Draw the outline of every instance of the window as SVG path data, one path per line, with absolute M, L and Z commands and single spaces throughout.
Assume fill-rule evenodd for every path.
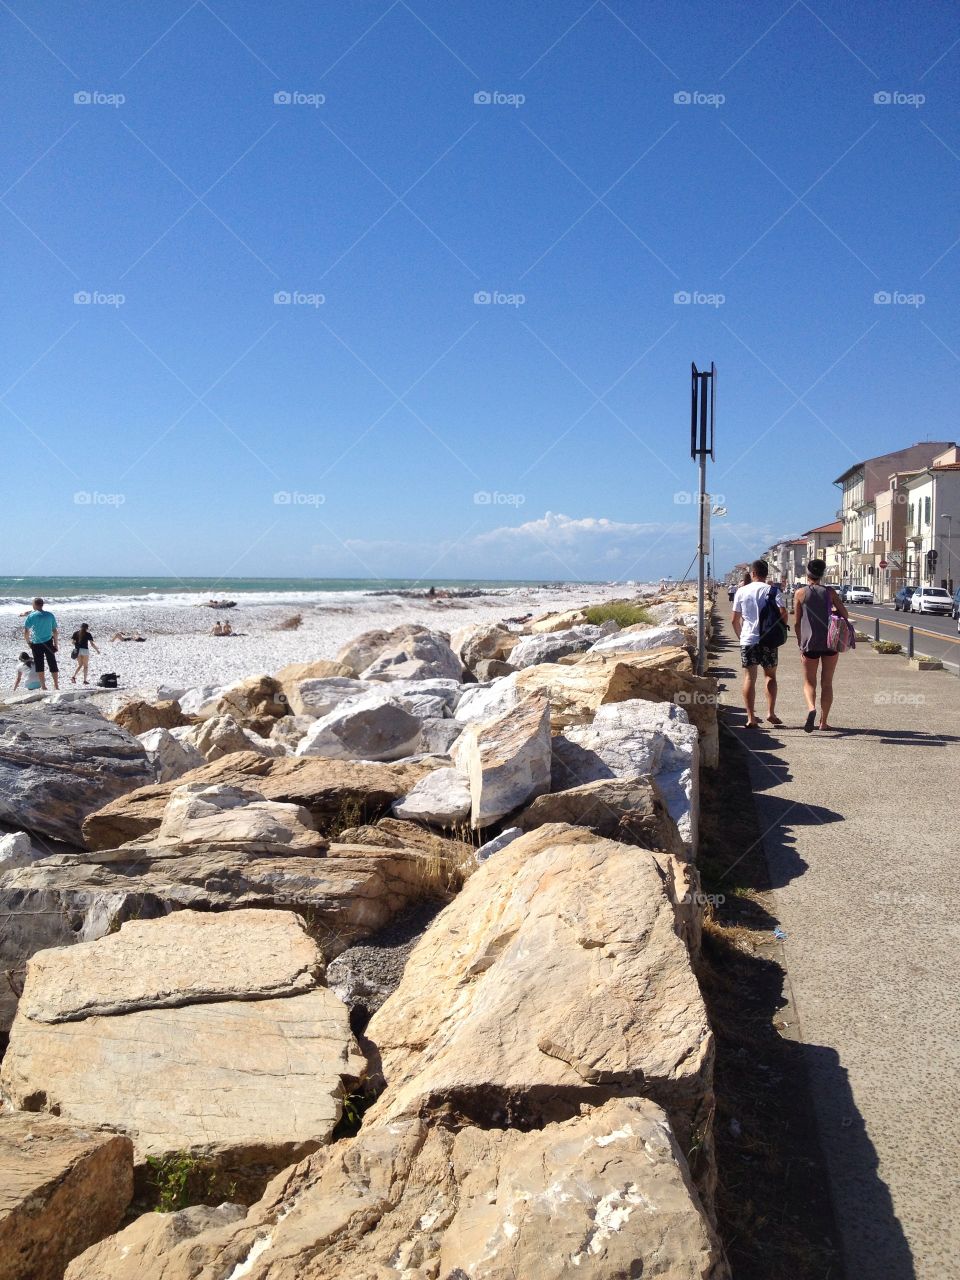
M 914 521 L 914 506 L 911 502 L 908 507 L 907 527 L 911 530 L 913 529 Z
M 931 499 L 929 496 L 924 498 L 924 523 L 929 525 L 931 520 Z

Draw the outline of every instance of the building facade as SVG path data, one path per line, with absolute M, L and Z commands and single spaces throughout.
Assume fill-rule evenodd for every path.
M 876 495 L 889 487 L 890 478 L 898 472 L 919 471 L 931 466 L 934 460 L 955 447 L 953 441 L 923 442 L 858 463 L 839 476 L 833 483 L 841 489 L 841 506 L 837 513 L 843 527 L 841 540 L 838 544 L 837 559 L 841 582 L 876 588 L 880 561 L 886 556 L 876 533 L 877 522 Z
M 937 457 L 931 466 L 910 477 L 906 484 L 906 580 L 912 585 L 941 586 L 952 592 L 960 578 L 960 540 L 960 510 L 960 451 L 953 447 Z

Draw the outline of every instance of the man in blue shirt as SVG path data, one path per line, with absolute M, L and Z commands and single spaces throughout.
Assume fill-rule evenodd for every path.
M 40 681 L 40 689 L 46 689 L 45 672 L 45 662 L 49 667 L 55 689 L 59 689 L 59 679 L 56 653 L 59 639 L 57 622 L 53 613 L 44 609 L 44 602 L 40 597 L 33 600 L 33 611 L 26 616 L 24 623 L 24 639 L 29 645 L 33 655 L 35 668 Z

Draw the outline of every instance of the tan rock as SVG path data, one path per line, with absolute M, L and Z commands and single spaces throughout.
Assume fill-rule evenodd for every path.
M 366 1067 L 350 1032 L 347 1008 L 323 987 L 285 998 L 223 1001 L 170 1008 L 154 1008 L 51 1025 L 34 1021 L 18 1011 L 0 1076 L 3 1092 L 15 1108 L 52 1111 L 74 1124 L 111 1126 L 132 1137 L 137 1164 L 154 1155 L 161 1159 L 184 1152 L 227 1172 L 253 1164 L 278 1169 L 328 1141 L 341 1115 L 344 1081 L 360 1078 Z M 218 957 L 193 950 L 198 961 L 215 967 Z
M 349 669 L 346 674 L 357 676 L 379 658 L 386 649 L 429 629 L 420 625 L 407 623 L 389 631 L 381 630 L 373 630 L 363 633 L 342 647 L 336 657 L 337 662 Z
M 526 832 L 551 823 L 564 823 L 587 828 L 600 836 L 683 857 L 684 847 L 677 826 L 669 814 L 659 786 L 652 777 L 602 779 L 538 797 L 515 821 Z
M 333 660 L 319 659 L 307 662 L 289 664 L 276 672 L 274 677 L 281 686 L 285 686 L 287 682 L 294 682 L 302 680 L 351 675 L 351 670 L 346 664 Z
M 243 1276 L 245 1280 L 425 1280 L 429 1277 L 486 1280 L 598 1280 L 641 1275 L 666 1280 L 728 1280 L 721 1248 L 701 1208 L 681 1152 L 661 1109 L 645 1099 L 615 1099 L 564 1121 L 532 1132 L 468 1126 L 455 1133 L 412 1117 L 387 1125 L 365 1126 L 356 1137 L 318 1154 L 277 1178 L 244 1221 L 202 1232 L 151 1257 L 137 1247 L 146 1232 L 159 1236 L 160 1227 L 136 1224 L 75 1262 L 67 1280 L 214 1280 Z
M 391 804 L 410 790 L 417 780 L 436 767 L 435 761 L 395 764 L 339 762 L 307 757 L 265 758 L 248 751 L 231 754 L 183 776 L 175 782 L 141 787 L 89 815 L 83 823 L 83 836 L 89 850 L 111 849 L 154 832 L 160 825 L 167 801 L 174 787 L 191 783 L 233 786 L 255 791 L 265 799 L 304 805 L 311 813 L 319 829 L 324 831 L 373 820 L 385 813 Z
M 694 668 L 692 658 L 686 649 L 676 646 L 668 646 L 650 650 L 637 650 L 607 654 L 593 650 L 583 654 L 572 654 L 558 660 L 560 665 L 581 665 L 588 666 L 617 663 L 624 663 L 635 666 L 668 667 L 693 673 Z
M 513 648 L 519 639 L 520 635 L 497 623 L 482 623 L 459 630 L 453 635 L 451 643 L 454 650 L 469 669 L 474 670 L 480 661 L 508 661 Z
M 249 854 L 258 851 L 286 854 L 320 849 L 325 844 L 316 831 L 310 812 L 302 806 L 275 801 L 262 800 L 256 793 L 224 786 L 209 786 L 193 783 L 175 788 L 167 802 L 156 840 L 170 849 L 213 848 L 237 848 Z
M 245 751 L 252 751 L 265 756 L 278 756 L 284 753 L 283 745 L 277 742 L 267 741 L 240 724 L 233 715 L 223 713 L 210 716 L 198 727 L 194 741 L 196 747 L 209 763 L 229 754 Z
M 5 1112 L 0 1117 L 0 1280 L 60 1280 L 67 1262 L 118 1228 L 133 1194 L 132 1144 L 126 1136 L 80 1129 L 48 1116 Z
M 289 911 L 266 910 L 211 913 L 183 910 L 161 921 L 126 921 L 118 932 L 97 941 L 38 953 L 30 960 L 19 1007 L 22 1014 L 36 1022 L 57 1023 L 97 1016 L 207 1002 L 292 995 L 313 989 L 322 975 L 323 958 L 300 918 Z
M 229 714 L 242 721 L 267 718 L 276 718 L 287 714 L 287 706 L 281 683 L 275 676 L 258 675 L 239 682 L 225 690 L 216 705 L 216 714 Z
M 471 722 L 453 745 L 451 754 L 457 769 L 469 779 L 471 798 L 471 825 L 475 828 L 484 828 L 549 789 L 551 768 L 550 702 L 539 693 L 520 700 L 511 710 L 493 719 Z
M 170 699 L 154 703 L 138 700 L 129 701 L 122 705 L 117 712 L 109 718 L 135 736 L 156 728 L 170 728 L 182 725 L 186 722 L 182 714 L 179 701 Z
M 571 725 L 589 723 L 600 706 L 643 696 L 646 678 L 644 672 L 654 664 L 604 660 L 568 664 L 544 663 L 521 670 L 512 679 L 519 694 L 539 694 L 549 696 L 551 708 L 551 727 L 556 730 Z M 689 657 L 678 649 L 685 663 L 689 668 Z M 674 671 L 676 667 L 668 666 L 665 670 Z
M 582 828 L 553 825 L 520 837 L 482 865 L 418 943 L 407 964 L 399 987 L 373 1017 L 365 1034 L 378 1051 L 387 1088 L 368 1115 L 369 1122 L 440 1112 L 532 1124 L 567 1114 L 575 1103 L 603 1100 L 605 1089 L 651 1097 L 667 1111 L 684 1151 L 701 1137 L 704 1162 L 700 1185 L 712 1188 L 713 1038 L 686 948 L 679 934 L 671 883 L 652 853 L 597 837 Z
M 563 612 L 550 612 L 539 616 L 530 622 L 525 629 L 529 634 L 539 634 L 564 630 L 577 626 L 585 624 L 587 620 L 584 609 L 574 609 Z
M 153 1212 L 143 1214 L 117 1234 L 109 1237 L 92 1246 L 71 1262 L 64 1275 L 64 1280 L 104 1280 L 108 1277 L 128 1277 L 132 1280 L 158 1280 L 166 1259 L 178 1246 L 206 1231 L 214 1231 L 244 1218 L 247 1212 L 242 1205 L 225 1203 L 214 1207 L 195 1205 L 173 1213 Z

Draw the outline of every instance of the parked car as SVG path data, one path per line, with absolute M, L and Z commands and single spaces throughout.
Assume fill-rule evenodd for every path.
M 954 619 L 960 619 L 960 588 L 957 589 L 953 597 L 953 610 L 952 615 Z M 958 631 L 960 631 L 960 627 L 958 627 Z
M 851 586 L 848 590 L 847 594 L 844 598 L 846 602 L 857 604 L 874 604 L 874 594 L 872 590 L 865 587 L 855 586 Z
M 842 601 L 846 602 L 851 588 L 851 584 L 841 584 L 838 590 L 838 593 Z
M 894 600 L 894 607 L 895 611 L 910 611 L 910 603 L 913 595 L 916 588 L 912 586 L 902 586 L 896 593 Z
M 910 601 L 910 613 L 925 613 L 945 615 L 951 615 L 953 610 L 953 600 L 949 593 L 943 588 L 921 586 L 916 589 Z

